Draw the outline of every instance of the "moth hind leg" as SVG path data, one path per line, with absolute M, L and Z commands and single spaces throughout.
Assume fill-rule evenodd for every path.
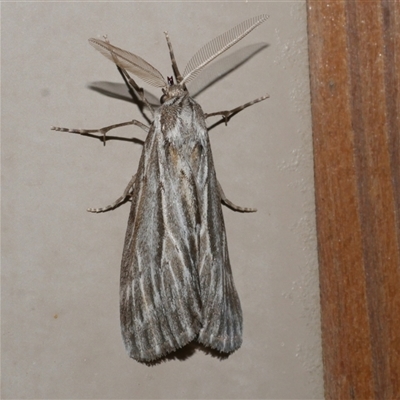
M 254 208 L 243 207 L 236 205 L 228 199 L 223 191 L 223 190 L 220 183 L 218 181 L 218 189 L 221 199 L 222 203 L 223 203 L 228 207 L 234 210 L 234 211 L 243 212 L 255 212 L 258 210 Z
M 122 195 L 115 201 L 111 204 L 105 207 L 101 208 L 88 208 L 87 211 L 89 212 L 96 213 L 100 213 L 108 211 L 117 207 L 127 200 L 127 199 L 131 197 L 131 190 L 133 190 L 134 185 L 136 178 L 136 174 L 135 174 L 130 181 L 127 186 Z

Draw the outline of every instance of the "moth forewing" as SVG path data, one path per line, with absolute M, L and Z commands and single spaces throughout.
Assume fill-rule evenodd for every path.
M 150 84 L 163 89 L 162 104 L 154 113 L 154 119 L 149 128 L 135 120 L 92 131 L 104 134 L 115 127 L 131 124 L 137 125 L 148 131 L 137 171 L 120 198 L 111 205 L 104 208 L 89 209 L 94 212 L 102 212 L 117 207 L 129 198 L 131 203 L 121 265 L 120 292 L 120 307 L 121 329 L 125 347 L 129 355 L 140 362 L 152 362 L 196 340 L 206 346 L 228 354 L 238 349 L 242 342 L 242 313 L 239 298 L 234 284 L 229 258 L 221 201 L 236 211 L 251 212 L 256 210 L 237 206 L 226 198 L 216 177 L 205 118 L 215 115 L 222 115 L 226 121 L 239 111 L 268 97 L 264 96 L 231 110 L 204 114 L 200 105 L 189 96 L 184 83 L 191 80 L 210 62 L 244 37 L 267 18 L 263 15 L 248 20 L 208 43 L 199 50 L 189 63 L 182 78 L 177 65 L 171 43 L 166 33 L 172 67 L 178 83 L 166 82 L 160 72 L 140 57 L 112 45 L 106 40 L 90 39 L 90 43 L 105 56 L 119 66 L 128 75 L 127 70 Z M 142 90 L 133 79 L 129 77 L 132 88 L 138 92 L 140 98 L 146 103 Z M 90 131 L 51 127 L 56 130 L 83 133 Z

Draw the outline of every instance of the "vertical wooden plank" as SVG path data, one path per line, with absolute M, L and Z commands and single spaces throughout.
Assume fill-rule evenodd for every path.
M 382 0 L 382 18 L 383 30 L 384 52 L 385 63 L 384 64 L 386 101 L 389 145 L 393 182 L 395 193 L 395 198 L 397 217 L 397 229 L 400 233 L 400 49 L 400 1 Z M 398 245 L 400 248 L 400 234 L 398 234 Z
M 400 193 L 399 50 L 400 15 L 398 2 L 329 1 L 321 2 L 308 0 L 309 45 L 317 216 L 321 298 L 321 314 L 326 398 L 391 399 L 400 397 Z

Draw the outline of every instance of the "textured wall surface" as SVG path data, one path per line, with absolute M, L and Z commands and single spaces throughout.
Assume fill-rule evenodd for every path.
M 320 322 L 307 47 L 306 12 L 304 2 L 288 3 L 83 3 L 6 3 L 2 5 L 2 380 L 2 398 L 70 399 L 165 398 L 323 398 L 320 333 Z M 122 82 L 115 67 L 88 44 L 87 39 L 107 34 L 113 44 L 141 56 L 166 75 L 172 75 L 163 31 L 168 30 L 181 70 L 197 50 L 208 41 L 246 19 L 262 13 L 270 14 L 269 19 L 202 73 L 189 89 L 194 94 L 260 48 L 258 53 L 199 93 L 196 99 L 206 112 L 230 109 L 267 93 L 271 97 L 233 117 L 226 128 L 223 123 L 211 130 L 210 134 L 217 175 L 228 198 L 239 205 L 258 208 L 255 214 L 240 214 L 224 208 L 231 263 L 244 314 L 244 341 L 241 349 L 222 362 L 199 350 L 184 361 L 172 360 L 153 367 L 139 364 L 126 355 L 120 335 L 119 318 L 119 269 L 129 204 L 108 213 L 97 215 L 87 213 L 85 208 L 105 206 L 119 197 L 137 167 L 142 147 L 130 141 L 110 140 L 105 147 L 97 139 L 49 130 L 51 125 L 75 128 L 96 128 L 136 118 L 142 120 L 139 110 L 131 103 L 106 96 L 86 87 L 95 82 Z M 111 134 L 120 138 L 145 138 L 144 132 L 134 127 L 125 127 Z M 156 89 L 143 85 L 159 99 L 161 93 Z

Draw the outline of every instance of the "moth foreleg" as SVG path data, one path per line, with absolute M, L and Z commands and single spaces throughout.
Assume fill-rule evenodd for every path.
M 79 134 L 86 135 L 84 134 L 100 133 L 103 137 L 103 142 L 105 145 L 105 139 L 107 132 L 113 129 L 124 126 L 131 125 L 135 125 L 139 127 L 145 131 L 148 132 L 150 128 L 146 125 L 141 122 L 136 120 L 126 122 L 112 125 L 98 129 L 93 129 L 89 130 L 85 129 L 72 129 L 59 127 L 51 126 L 51 130 L 74 133 Z
M 103 208 L 88 208 L 87 211 L 89 212 L 98 213 L 105 212 L 107 211 L 115 208 L 121 204 L 129 197 L 131 197 L 130 193 L 133 188 L 135 181 L 136 177 L 136 173 L 130 181 L 124 191 L 123 195 L 119 197 L 116 201 L 109 205 Z
M 223 203 L 228 207 L 234 210 L 234 211 L 243 212 L 256 212 L 257 210 L 258 209 L 238 206 L 236 205 L 228 199 L 227 198 L 223 191 L 223 190 L 219 182 L 217 182 L 218 186 L 218 189 L 222 203 Z
M 127 71 L 121 67 L 119 65 L 117 56 L 115 55 L 113 51 L 110 51 L 112 58 L 123 78 L 126 84 L 127 83 L 128 84 L 128 88 L 134 89 L 138 94 L 140 98 L 140 99 L 149 109 L 152 115 L 154 116 L 154 111 L 150 104 L 148 102 L 144 95 L 144 91 L 143 88 L 139 87 L 136 83 L 133 78 L 131 78 Z M 106 35 L 104 36 L 103 37 L 105 42 L 109 44 L 111 44 L 107 37 L 107 35 Z
M 238 113 L 244 109 L 255 104 L 268 98 L 269 98 L 269 94 L 266 95 L 258 98 L 254 100 L 237 107 L 231 110 L 227 111 L 222 111 L 211 113 L 206 113 L 204 114 L 205 118 L 207 118 L 213 116 L 219 115 L 223 116 L 223 117 L 225 121 L 225 125 L 227 125 L 229 119 L 234 115 Z
M 164 32 L 167 42 L 170 54 L 171 61 L 174 74 L 178 84 L 183 80 L 182 76 L 179 71 L 177 64 L 172 46 L 172 44 L 170 40 L 167 32 Z
M 153 117 L 154 117 L 154 110 L 150 103 L 148 101 L 144 94 L 144 89 L 138 86 L 133 78 L 129 75 L 127 71 L 117 66 L 123 76 L 123 77 L 131 88 L 134 89 L 139 96 L 140 100 L 145 104 L 150 111 Z

